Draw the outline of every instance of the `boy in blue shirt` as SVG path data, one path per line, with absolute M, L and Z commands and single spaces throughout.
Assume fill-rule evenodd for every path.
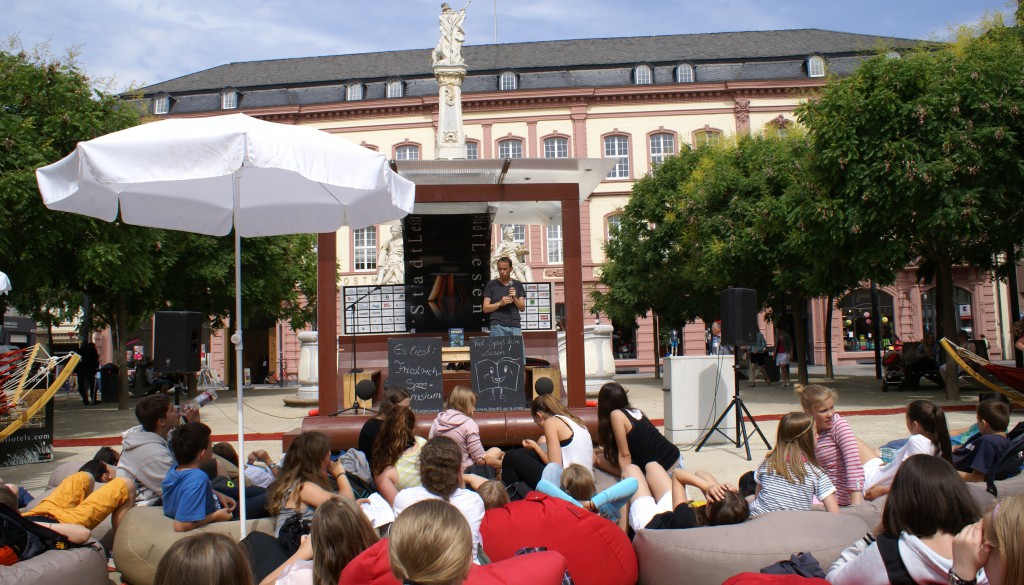
M 977 421 L 979 433 L 971 438 L 962 446 L 953 451 L 953 465 L 967 482 L 984 482 L 995 461 L 1009 448 L 1009 440 L 1006 435 L 1010 417 L 1009 408 L 1005 403 L 993 400 L 986 400 L 979 403 L 977 409 Z
M 166 516 L 173 519 L 175 532 L 185 532 L 212 522 L 231 520 L 235 504 L 231 498 L 215 492 L 211 488 L 208 474 L 199 468 L 213 459 L 211 429 L 203 423 L 191 422 L 180 426 L 176 431 L 172 447 L 177 464 L 172 466 L 162 483 L 163 507 Z

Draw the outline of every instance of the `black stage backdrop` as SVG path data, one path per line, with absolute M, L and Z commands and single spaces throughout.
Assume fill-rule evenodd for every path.
M 490 233 L 490 217 L 486 214 L 464 214 L 460 215 L 408 215 L 404 222 L 405 277 L 407 289 L 407 330 L 412 331 L 444 331 L 454 326 L 477 331 L 485 325 L 482 303 L 483 289 L 489 279 Z

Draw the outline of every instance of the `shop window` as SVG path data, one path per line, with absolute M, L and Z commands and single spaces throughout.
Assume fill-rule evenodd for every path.
M 957 328 L 967 331 L 969 338 L 973 339 L 974 335 L 972 300 L 972 295 L 967 291 L 958 287 L 953 287 L 953 310 Z M 938 336 L 938 326 L 935 302 L 936 290 L 932 288 L 923 292 L 921 298 L 922 318 L 924 329 L 923 333 L 932 333 Z M 951 338 L 957 332 L 946 332 Z
M 861 289 L 850 293 L 840 300 L 838 305 L 842 314 L 843 347 L 845 351 L 871 351 L 875 350 L 874 325 L 872 316 L 871 291 L 866 289 Z M 882 291 L 878 291 L 880 320 L 879 324 L 883 351 L 896 342 L 893 331 L 894 315 L 894 304 L 892 296 Z
M 637 332 L 638 328 L 635 322 L 623 324 L 613 321 L 613 352 L 616 359 L 637 359 Z

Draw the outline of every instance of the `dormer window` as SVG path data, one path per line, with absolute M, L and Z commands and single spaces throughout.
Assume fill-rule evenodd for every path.
M 694 69 L 691 64 L 681 63 L 676 67 L 676 83 L 693 83 L 695 80 Z
M 824 77 L 826 71 L 824 59 L 820 56 L 811 56 L 807 62 L 808 77 L 815 78 Z
M 401 98 L 404 94 L 404 87 L 402 81 L 398 80 L 392 80 L 387 82 L 386 89 L 386 98 Z
M 221 109 L 226 110 L 237 109 L 238 105 L 238 92 L 233 89 L 227 89 L 221 93 Z
M 653 83 L 652 78 L 652 72 L 650 66 L 642 64 L 635 68 L 634 73 L 634 83 L 637 85 L 648 85 Z
M 500 77 L 499 88 L 502 91 L 509 91 L 517 89 L 517 78 L 516 74 L 510 71 L 507 71 L 502 73 Z
M 156 115 L 168 114 L 170 109 L 170 95 L 162 94 L 155 97 L 153 101 L 153 113 Z
M 363 99 L 363 85 L 357 82 L 353 82 L 346 87 L 346 101 L 358 101 Z

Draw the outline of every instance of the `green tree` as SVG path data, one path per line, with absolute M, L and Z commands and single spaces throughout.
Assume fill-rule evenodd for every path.
M 963 263 L 983 269 L 995 268 L 995 255 L 1019 245 L 1024 199 L 1021 192 L 1024 169 L 1021 145 L 1024 138 L 1024 49 L 1019 31 L 996 25 L 975 36 L 965 37 L 945 48 L 915 51 L 897 60 L 879 56 L 864 63 L 852 77 L 828 83 L 819 99 L 809 101 L 798 110 L 799 119 L 808 127 L 823 179 L 843 211 L 841 222 L 844 231 L 857 234 L 890 251 L 882 256 L 896 263 L 888 267 L 897 270 L 903 255 L 918 262 L 920 278 L 935 284 L 939 333 L 952 337 L 956 330 L 952 304 L 952 266 Z M 947 397 L 958 398 L 955 376 L 948 376 Z

